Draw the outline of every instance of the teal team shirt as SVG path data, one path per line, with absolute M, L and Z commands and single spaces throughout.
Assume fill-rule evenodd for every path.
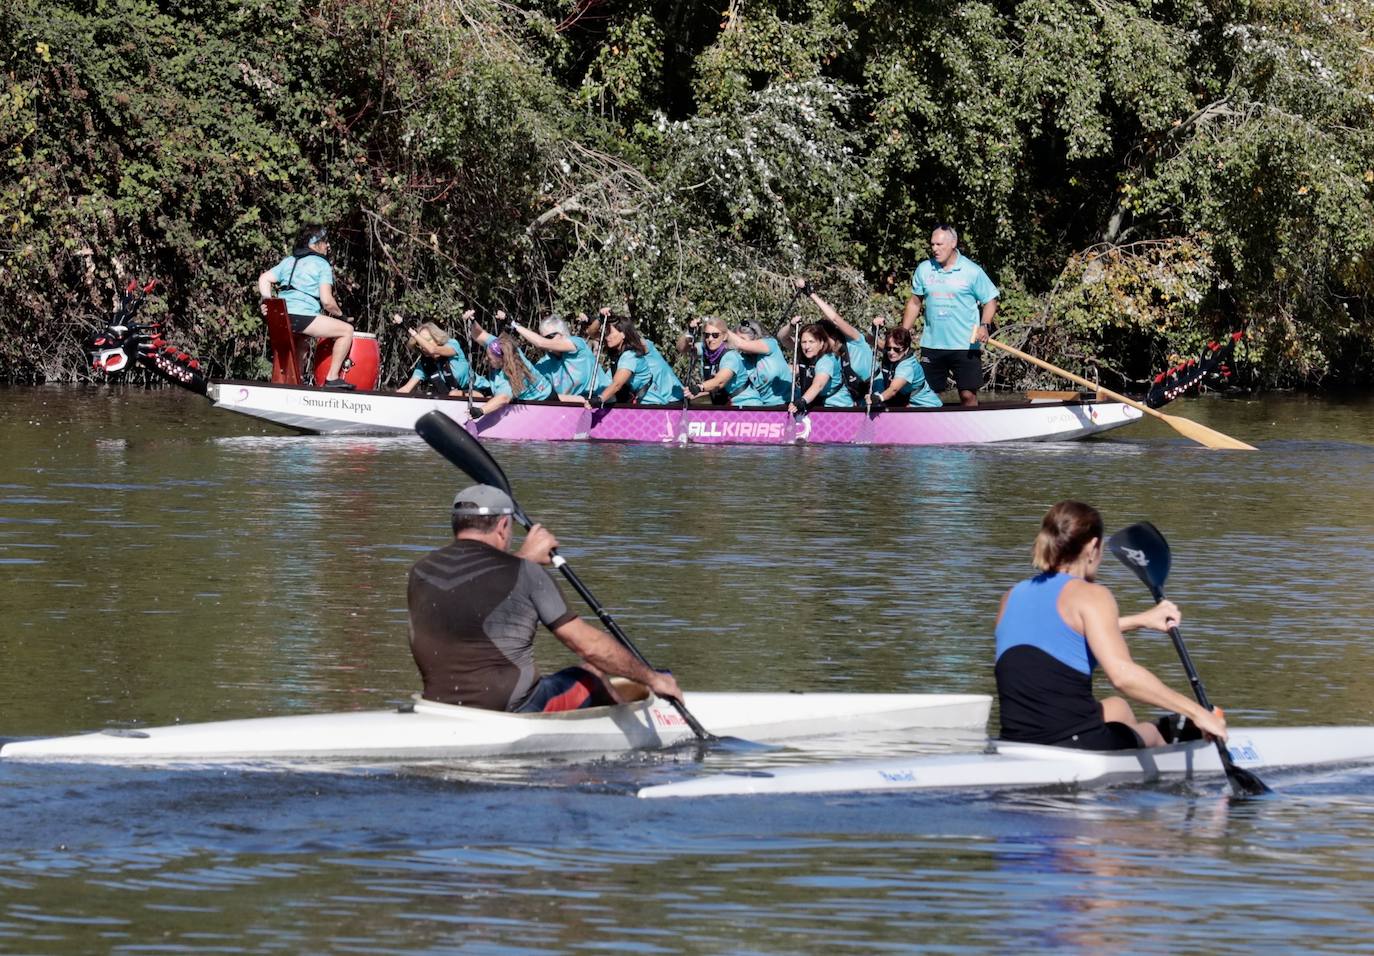
M 871 342 L 862 337 L 857 339 L 847 340 L 845 344 L 851 368 L 862 379 L 869 380 L 872 375 L 874 362 Z
M 631 391 L 637 394 L 644 390 L 641 402 L 648 404 L 669 404 L 681 401 L 684 393 L 682 384 L 653 343 L 645 342 L 646 354 L 642 356 L 627 348 L 621 354 L 617 362 L 617 370 L 628 369 L 632 375 L 629 382 Z
M 725 390 L 733 407 L 759 407 L 765 404 L 763 398 L 758 392 L 751 381 L 745 355 L 733 349 L 728 349 L 720 360 L 719 370 L 730 370 L 732 376 L 725 386 Z
M 289 315 L 315 316 L 322 313 L 323 309 L 319 294 L 321 285 L 334 285 L 334 276 L 331 266 L 324 257 L 317 255 L 299 257 L 289 256 L 282 260 L 270 273 L 280 288 L 290 278 L 291 289 L 279 289 L 280 296 L 284 301 Z
M 834 354 L 826 353 L 818 358 L 815 369 L 817 377 L 827 374 L 828 380 L 817 397 L 822 400 L 825 407 L 840 408 L 851 408 L 855 406 L 853 399 L 843 382 L 840 362 Z
M 526 401 L 536 401 L 550 398 L 553 394 L 553 388 L 548 378 L 533 365 L 522 353 L 520 357 L 530 375 L 530 379 L 520 394 L 514 396 L 511 384 L 504 372 L 498 370 L 493 373 L 491 380 L 492 395 L 511 395 L 515 400 Z
M 548 377 L 555 392 L 569 395 L 586 394 L 589 389 L 602 390 L 610 384 L 610 375 L 597 364 L 594 353 L 586 340 L 578 336 L 569 336 L 568 340 L 575 346 L 572 352 L 550 352 L 534 364 L 536 368 Z
M 750 383 L 763 405 L 787 405 L 792 399 L 793 377 L 791 368 L 777 340 L 771 336 L 761 340 L 770 350 L 764 355 L 743 355 L 745 364 L 749 371 Z
M 465 389 L 474 388 L 491 389 L 491 381 L 484 376 L 474 375 L 463 351 L 462 344 L 456 338 L 449 338 L 445 345 L 454 350 L 455 354 L 447 359 L 451 375 L 458 388 Z M 411 377 L 424 382 L 428 377 L 421 363 L 417 363 L 412 370 Z
M 924 328 L 920 343 L 922 348 L 960 350 L 979 347 L 970 342 L 980 317 L 980 306 L 1000 296 L 999 290 L 975 262 L 960 254 L 948 269 L 942 269 L 931 259 L 920 262 L 913 275 L 911 289 L 913 294 L 923 298 Z
M 898 391 L 899 395 L 907 396 L 909 407 L 941 407 L 943 403 L 939 396 L 930 389 L 918 360 L 913 356 L 908 355 L 895 366 L 891 378 L 881 373 L 875 384 L 875 392 L 886 389 L 889 383 L 901 378 L 907 383 Z

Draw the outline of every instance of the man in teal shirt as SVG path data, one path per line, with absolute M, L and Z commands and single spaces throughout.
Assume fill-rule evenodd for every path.
M 904 309 L 903 328 L 911 330 L 924 308 L 925 320 L 921 341 L 921 364 L 929 387 L 937 393 L 944 390 L 952 373 L 963 406 L 978 405 L 976 392 L 982 385 L 981 343 L 988 339 L 997 309 L 999 291 L 979 265 L 957 252 L 958 234 L 951 225 L 939 224 L 931 235 L 931 257 L 918 265 L 913 275 L 910 296 Z

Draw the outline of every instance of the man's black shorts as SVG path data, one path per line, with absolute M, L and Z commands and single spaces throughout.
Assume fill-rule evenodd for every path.
M 922 347 L 920 363 L 929 387 L 937 393 L 946 391 L 951 373 L 958 391 L 975 391 L 981 387 L 983 379 L 981 349 L 935 349 Z

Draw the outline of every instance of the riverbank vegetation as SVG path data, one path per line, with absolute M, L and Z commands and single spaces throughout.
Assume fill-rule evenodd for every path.
M 132 276 L 166 283 L 148 312 L 165 311 L 175 339 L 221 375 L 261 376 L 266 348 L 253 283 L 310 220 L 330 224 L 340 302 L 362 330 L 381 332 L 391 375 L 406 360 L 387 320 L 394 313 L 451 326 L 463 305 L 521 315 L 627 307 L 662 341 L 691 316 L 715 312 L 776 323 L 788 310 L 789 276 L 804 274 L 861 327 L 875 314 L 896 315 L 935 221 L 958 224 L 963 246 L 1000 284 L 1005 338 L 1112 387 L 1127 387 L 1234 327 L 1250 332 L 1242 366 L 1247 385 L 1329 387 L 1369 381 L 1374 346 L 1374 14 L 1365 0 L 946 0 L 916 5 L 885 0 L 724 0 L 723 9 L 671 0 L 188 0 L 174 5 L 135 0 L 13 0 L 0 13 L 0 147 L 0 380 L 71 381 L 87 375 L 80 341 Z M 998 382 L 1026 385 L 1033 371 L 1000 362 Z

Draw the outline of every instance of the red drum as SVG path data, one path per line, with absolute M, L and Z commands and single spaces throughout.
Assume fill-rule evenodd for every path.
M 373 390 L 377 382 L 380 364 L 379 346 L 375 335 L 355 331 L 349 356 L 345 361 L 341 376 L 359 390 Z M 317 344 L 314 363 L 314 376 L 317 385 L 323 385 L 327 374 L 335 339 L 321 339 Z

